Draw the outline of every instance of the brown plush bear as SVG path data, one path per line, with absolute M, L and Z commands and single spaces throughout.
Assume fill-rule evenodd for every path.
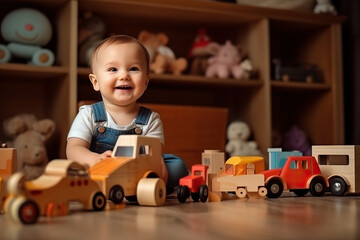
M 174 52 L 166 45 L 169 40 L 167 35 L 163 33 L 159 33 L 155 34 L 145 31 L 141 31 L 138 37 L 138 39 L 147 49 L 150 55 L 150 70 L 157 74 L 167 73 L 180 74 L 186 69 L 187 65 L 187 60 L 184 58 L 176 58 Z
M 48 162 L 47 149 L 46 151 L 45 143 L 53 133 L 55 129 L 55 123 L 49 119 L 45 119 L 38 121 L 34 115 L 28 114 L 21 114 L 9 119 L 4 122 L 4 133 L 11 138 L 10 146 L 15 148 L 17 152 L 17 161 L 18 171 L 24 172 L 26 180 L 31 180 L 40 176 L 43 172 Z

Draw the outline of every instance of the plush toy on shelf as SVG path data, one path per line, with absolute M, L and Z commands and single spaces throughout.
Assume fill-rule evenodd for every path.
M 251 62 L 247 59 L 243 59 L 243 57 L 239 49 L 229 41 L 226 41 L 225 45 L 221 45 L 215 42 L 212 42 L 207 45 L 207 48 L 213 57 L 209 58 L 208 61 L 209 64 L 206 70 L 205 76 L 210 77 L 228 78 L 232 76 L 237 79 L 248 79 L 252 70 L 252 66 Z
M 35 116 L 31 114 L 20 114 L 4 121 L 3 125 L 5 134 L 11 138 L 11 142 L 9 142 L 9 146 L 14 147 L 17 153 L 17 165 L 19 171 L 24 172 L 26 180 L 31 180 L 40 176 L 43 172 L 49 160 L 48 157 L 45 142 L 53 135 L 55 128 L 55 123 L 49 119 L 37 120 Z
M 296 150 L 302 152 L 304 156 L 311 156 L 311 146 L 308 140 L 308 138 L 305 132 L 301 129 L 298 126 L 294 125 L 289 130 L 284 133 L 282 146 L 285 151 L 291 151 Z
M 169 41 L 168 36 L 164 33 L 159 33 L 155 34 L 147 31 L 141 31 L 138 37 L 138 39 L 147 49 L 150 55 L 150 67 L 151 71 L 157 74 L 168 73 L 176 74 L 180 74 L 186 69 L 187 65 L 187 60 L 184 58 L 176 58 L 174 53 L 170 47 L 166 46 Z
M 334 6 L 331 2 L 331 0 L 316 0 L 316 4 L 313 11 L 318 14 L 323 13 L 327 13 L 335 15 L 337 14 L 337 12 Z
M 250 128 L 248 124 L 242 121 L 235 121 L 231 123 L 230 124 L 227 129 L 227 134 L 228 142 L 225 149 L 229 156 L 251 156 L 249 155 L 256 156 L 262 156 L 261 152 L 258 148 L 257 143 L 254 141 L 248 141 L 248 140 L 250 136 L 251 132 Z
M 50 50 L 42 47 L 49 43 L 52 37 L 52 27 L 50 22 L 46 16 L 41 12 L 35 9 L 29 8 L 21 8 L 10 12 L 3 18 L 1 25 L 1 33 L 3 37 L 8 43 L 7 45 L 0 44 L 0 63 L 5 63 L 10 61 L 14 57 L 28 60 L 29 64 L 44 66 L 49 66 L 53 65 L 55 60 L 53 52 Z
M 94 16 L 92 12 L 84 12 L 83 17 L 79 19 L 78 36 L 79 58 L 79 66 L 88 67 L 90 61 L 91 55 L 93 51 L 97 45 L 99 43 L 103 40 L 105 36 L 106 26 L 104 21 L 100 17 Z
M 207 34 L 206 29 L 202 28 L 200 30 L 199 28 L 197 35 L 191 48 L 188 55 L 189 60 L 191 63 L 190 68 L 190 72 L 188 73 L 195 75 L 204 75 L 208 65 L 208 59 L 210 55 L 206 47 L 210 42 L 210 38 Z

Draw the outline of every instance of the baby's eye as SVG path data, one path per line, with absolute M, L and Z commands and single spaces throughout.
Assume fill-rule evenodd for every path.
M 116 72 L 117 70 L 117 68 L 111 67 L 107 70 L 111 72 Z
M 132 67 L 131 66 L 130 71 L 139 71 L 139 68 L 137 67 Z

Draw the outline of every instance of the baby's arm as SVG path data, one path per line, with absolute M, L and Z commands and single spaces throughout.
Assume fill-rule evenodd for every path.
M 98 162 L 106 158 L 106 157 L 110 157 L 112 153 L 111 151 L 107 151 L 101 154 L 96 153 L 89 150 L 89 143 L 83 139 L 72 137 L 67 140 L 66 152 L 67 156 L 68 159 L 76 161 L 83 164 L 87 164 L 90 166 L 92 166 Z

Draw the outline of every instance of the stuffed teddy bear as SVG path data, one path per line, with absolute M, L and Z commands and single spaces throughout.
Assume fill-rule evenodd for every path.
M 10 146 L 15 148 L 17 152 L 17 161 L 18 171 L 24 172 L 26 180 L 31 180 L 40 176 L 43 172 L 48 162 L 47 149 L 46 151 L 45 143 L 55 131 L 55 123 L 49 119 L 37 120 L 35 116 L 31 114 L 20 114 L 4 121 L 4 133 L 12 139 L 9 145 Z
M 9 42 L 6 46 L 0 43 L 0 63 L 5 63 L 10 61 L 12 57 L 15 57 L 29 60 L 29 64 L 39 65 L 40 66 L 49 66 L 53 65 L 55 60 L 53 52 L 50 50 L 42 47 L 50 42 L 52 35 L 52 27 L 50 22 L 46 16 L 38 10 L 30 8 L 21 8 L 10 12 L 4 18 L 1 24 L 1 33 L 4 39 Z
M 210 55 L 206 47 L 210 43 L 210 39 L 205 29 L 201 28 L 200 30 L 199 28 L 197 35 L 191 48 L 189 52 L 188 57 L 189 61 L 191 62 L 190 71 L 189 73 L 195 75 L 204 75 L 208 65 L 208 59 Z
M 304 131 L 298 127 L 299 126 L 293 125 L 289 130 L 284 133 L 283 138 L 283 149 L 286 151 L 292 151 L 296 150 L 302 152 L 304 156 L 311 156 L 311 147 L 308 141 L 308 139 Z
M 157 74 L 168 73 L 177 74 L 181 74 L 187 67 L 187 60 L 184 58 L 176 58 L 174 52 L 167 46 L 166 46 L 169 40 L 167 35 L 163 33 L 154 34 L 147 31 L 141 31 L 138 37 L 138 39 L 147 49 L 150 55 L 150 70 Z
M 228 154 L 232 157 L 233 156 L 262 156 L 261 152 L 258 148 L 257 143 L 254 141 L 248 141 L 248 137 L 249 138 L 251 133 L 250 128 L 245 122 L 241 121 L 234 121 L 228 126 L 227 133 L 228 142 L 225 149 Z
M 250 72 L 252 70 L 252 66 L 249 60 L 242 62 L 243 58 L 242 54 L 237 47 L 233 45 L 230 41 L 226 41 L 225 45 L 221 45 L 215 42 L 210 42 L 207 46 L 208 51 L 214 56 L 208 59 L 208 66 L 205 73 L 205 77 L 211 77 L 228 78 L 232 76 L 237 79 L 249 78 Z
M 106 29 L 106 25 L 102 19 L 98 17 L 93 15 L 92 12 L 84 12 L 82 17 L 79 21 L 78 33 L 79 61 L 79 66 L 89 67 L 92 52 L 95 48 L 104 38 Z

